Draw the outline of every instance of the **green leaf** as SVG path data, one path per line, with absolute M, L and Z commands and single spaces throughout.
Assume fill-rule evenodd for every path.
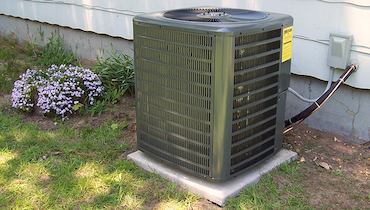
M 76 111 L 80 108 L 83 107 L 83 104 L 79 103 L 75 104 L 73 107 L 74 111 Z
M 118 129 L 118 124 L 113 124 L 112 123 L 111 128 L 114 130 Z

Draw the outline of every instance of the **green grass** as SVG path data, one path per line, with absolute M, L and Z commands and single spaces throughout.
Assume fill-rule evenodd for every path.
M 283 164 L 279 167 L 268 174 L 262 176 L 260 182 L 242 191 L 237 198 L 229 199 L 226 208 L 229 209 L 315 209 L 305 201 L 305 196 L 306 188 L 299 183 L 304 177 L 300 171 L 301 166 L 296 162 L 289 164 Z M 277 181 L 278 178 L 282 178 L 283 181 Z
M 0 67 L 0 93 L 10 93 L 13 87 L 13 83 L 18 79 L 20 74 L 21 74 L 28 68 L 30 68 L 30 65 L 20 61 L 23 57 L 27 56 L 29 52 L 25 51 L 24 48 L 19 48 L 18 43 L 15 39 L 4 37 L 0 37 L 0 60 L 2 64 Z
M 0 209 L 106 209 L 118 208 L 133 209 L 144 209 L 154 207 L 146 205 L 151 205 L 182 209 L 186 209 L 196 203 L 199 197 L 181 189 L 176 185 L 157 176 L 143 171 L 130 161 L 119 158 L 120 154 L 129 148 L 125 143 L 119 144 L 117 139 L 124 139 L 124 131 L 125 123 L 110 121 L 95 129 L 86 127 L 80 132 L 62 125 L 57 131 L 41 131 L 34 125 L 30 123 L 21 123 L 21 116 L 15 115 L 5 115 L 0 111 L 0 172 Z

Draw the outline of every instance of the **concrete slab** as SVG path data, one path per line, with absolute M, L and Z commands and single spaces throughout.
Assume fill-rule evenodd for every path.
M 256 167 L 252 170 L 225 182 L 216 183 L 200 178 L 194 176 L 164 164 L 161 162 L 148 156 L 141 151 L 137 151 L 128 155 L 127 158 L 135 162 L 140 167 L 146 171 L 152 172 L 158 174 L 166 179 L 176 183 L 192 192 L 197 194 L 221 206 L 226 205 L 226 199 L 236 197 L 239 192 L 244 188 L 259 182 L 260 176 L 267 173 L 282 163 L 289 162 L 297 158 L 297 153 L 284 149 L 282 149 L 274 156 L 264 163 Z

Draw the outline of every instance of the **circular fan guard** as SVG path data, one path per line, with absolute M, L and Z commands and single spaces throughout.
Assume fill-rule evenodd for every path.
M 268 16 L 264 13 L 260 12 L 241 9 L 236 9 L 214 8 L 196 8 L 194 9 L 184 9 L 168 11 L 163 14 L 164 17 L 172 19 L 188 21 L 203 22 L 238 22 L 253 21 L 263 19 Z

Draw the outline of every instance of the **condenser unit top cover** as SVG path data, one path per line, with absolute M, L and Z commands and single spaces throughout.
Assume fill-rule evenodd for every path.
M 218 181 L 227 180 L 254 167 L 274 155 L 282 146 L 286 93 L 290 78 L 291 37 L 293 20 L 289 15 L 236 9 L 202 7 L 161 12 L 139 15 L 134 18 L 134 44 L 136 92 L 137 136 L 138 149 L 149 155 L 177 168 L 207 179 Z
M 204 31 L 223 34 L 224 35 L 229 35 L 233 32 L 237 32 L 249 30 L 249 33 L 251 29 L 265 27 L 269 25 L 282 24 L 286 25 L 287 24 L 292 23 L 292 18 L 288 15 L 275 13 L 256 11 L 242 9 L 207 7 L 203 7 L 199 8 L 190 8 L 166 11 L 162 12 L 150 13 L 135 16 L 134 21 L 158 24 L 162 25 L 163 27 L 170 26 L 179 27 L 183 29 L 188 29 L 192 31 Z

